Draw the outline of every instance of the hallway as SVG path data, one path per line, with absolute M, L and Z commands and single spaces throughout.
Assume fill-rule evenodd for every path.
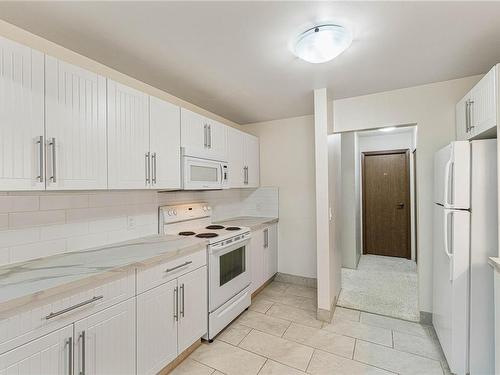
M 338 304 L 340 306 L 379 314 L 412 321 L 419 321 L 417 274 L 416 263 L 409 259 L 369 255 L 362 255 L 357 269 L 342 268 L 342 290 L 339 297 Z

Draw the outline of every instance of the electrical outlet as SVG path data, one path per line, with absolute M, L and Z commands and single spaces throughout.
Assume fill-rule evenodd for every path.
M 130 230 L 135 228 L 136 226 L 135 218 L 132 216 L 128 216 L 127 219 L 127 229 Z

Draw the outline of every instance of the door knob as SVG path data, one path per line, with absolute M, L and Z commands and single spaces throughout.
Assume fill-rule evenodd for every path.
M 399 209 L 403 209 L 404 207 L 404 203 L 401 202 L 397 204 L 397 208 Z

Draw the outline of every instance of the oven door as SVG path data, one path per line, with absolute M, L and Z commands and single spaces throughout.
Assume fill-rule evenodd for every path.
M 188 157 L 184 157 L 183 175 L 184 179 L 184 190 L 191 190 L 216 189 L 222 189 L 224 181 L 223 178 L 223 165 L 219 162 L 210 160 Z
M 240 292 L 251 283 L 249 240 L 248 238 L 223 247 L 209 247 L 209 265 L 210 269 L 209 276 L 209 311 L 211 312 L 215 310 Z

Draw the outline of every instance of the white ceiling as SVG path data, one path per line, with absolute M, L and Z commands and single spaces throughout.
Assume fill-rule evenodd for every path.
M 19 26 L 220 115 L 241 124 L 313 113 L 312 89 L 324 87 L 331 89 L 336 99 L 484 73 L 495 63 L 500 61 L 500 3 L 493 2 L 204 2 L 22 2 L 0 2 L 0 18 Z M 288 43 L 302 28 L 326 20 L 344 24 L 353 30 L 355 39 L 351 48 L 331 62 L 319 65 L 309 64 L 294 57 L 288 49 Z

